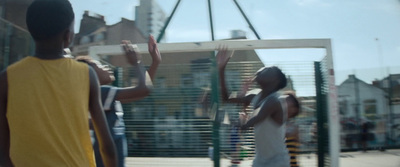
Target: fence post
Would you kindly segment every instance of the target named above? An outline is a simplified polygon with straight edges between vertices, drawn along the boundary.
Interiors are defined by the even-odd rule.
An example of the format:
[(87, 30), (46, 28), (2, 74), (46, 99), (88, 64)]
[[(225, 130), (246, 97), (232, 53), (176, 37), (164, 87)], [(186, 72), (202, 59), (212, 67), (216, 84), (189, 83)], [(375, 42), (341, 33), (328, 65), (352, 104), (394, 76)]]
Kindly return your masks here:
[(324, 167), (325, 165), (325, 153), (329, 150), (327, 146), (328, 142), (327, 124), (327, 116), (326, 97), (323, 91), (324, 82), (321, 68), (321, 64), (320, 62), (316, 62), (314, 63), (315, 67), (315, 71), (316, 93), (316, 98), (317, 104), (316, 108), (317, 108), (316, 112), (317, 122), (317, 135), (318, 133), (317, 142), (317, 159), (318, 167)]
[(211, 88), (212, 92), (211, 96), (212, 98), (211, 102), (212, 102), (211, 110), (215, 110), (215, 116), (213, 122), (212, 140), (213, 142), (213, 157), (214, 167), (220, 167), (220, 136), (219, 131), (220, 127), (219, 110), (219, 88), (218, 71), (216, 59), (216, 53), (214, 50), (211, 55), (211, 62), (212, 60), (211, 67)]

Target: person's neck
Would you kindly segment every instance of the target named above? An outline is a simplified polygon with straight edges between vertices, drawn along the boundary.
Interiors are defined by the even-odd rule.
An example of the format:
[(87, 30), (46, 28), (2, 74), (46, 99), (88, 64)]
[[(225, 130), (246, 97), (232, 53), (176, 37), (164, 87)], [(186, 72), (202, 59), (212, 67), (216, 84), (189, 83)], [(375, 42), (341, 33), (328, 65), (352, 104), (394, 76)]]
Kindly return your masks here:
[(270, 95), (275, 92), (277, 91), (269, 90), (262, 90), (261, 93), (261, 97), (264, 98)]
[(45, 42), (47, 43), (36, 43), (36, 49), (35, 54), (34, 56), (41, 59), (50, 59), (48, 60), (55, 59), (64, 58), (63, 48), (62, 45), (55, 43), (51, 43)]

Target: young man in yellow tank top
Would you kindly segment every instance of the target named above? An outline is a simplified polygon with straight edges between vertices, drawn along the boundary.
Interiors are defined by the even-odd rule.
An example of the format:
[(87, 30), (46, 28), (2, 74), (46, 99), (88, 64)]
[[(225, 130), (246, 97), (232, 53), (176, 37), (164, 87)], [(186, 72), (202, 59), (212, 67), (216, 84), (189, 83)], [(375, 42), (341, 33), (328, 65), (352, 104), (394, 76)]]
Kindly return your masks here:
[(28, 8), (26, 21), (29, 31), (35, 42), (35, 56), (29, 56), (10, 66), (0, 74), (0, 166), (44, 167), (49, 166), (95, 166), (94, 156), (89, 133), (88, 115), (90, 111), (95, 130), (100, 139), (100, 145), (106, 166), (117, 166), (117, 158), (115, 148), (105, 118), (99, 95), (99, 85), (95, 71), (91, 67), (68, 58), (64, 58), (63, 49), (69, 47), (73, 40), (74, 32), (74, 12), (68, 0), (35, 0)]

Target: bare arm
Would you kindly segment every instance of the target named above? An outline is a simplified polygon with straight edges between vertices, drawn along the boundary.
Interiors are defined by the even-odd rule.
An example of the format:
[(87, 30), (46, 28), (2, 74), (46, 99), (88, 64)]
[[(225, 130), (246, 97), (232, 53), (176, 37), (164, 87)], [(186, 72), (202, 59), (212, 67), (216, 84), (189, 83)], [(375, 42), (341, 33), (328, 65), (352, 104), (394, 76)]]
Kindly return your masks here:
[(10, 145), (9, 127), (8, 122), (6, 117), (7, 107), (7, 98), (8, 86), (7, 75), (6, 71), (3, 71), (0, 75), (0, 166), (3, 167), (9, 167), (13, 166), (12, 162), (11, 161), (9, 153)]
[(244, 129), (246, 129), (250, 127), (254, 127), (254, 125), (259, 123), (263, 121), (265, 119), (273, 114), (274, 112), (279, 111), (281, 110), (281, 106), (278, 100), (269, 100), (262, 105), (258, 114), (249, 119), (241, 128)]
[(158, 49), (156, 41), (152, 35), (149, 36), (148, 46), (148, 50), (152, 58), (152, 63), (148, 71), (149, 74), (152, 81), (154, 82), (155, 73), (156, 73), (158, 66), (161, 62), (161, 55)]
[(141, 99), (149, 95), (151, 91), (152, 87), (152, 82), (149, 75), (146, 71), (141, 62), (141, 57), (138, 52), (137, 53), (129, 41), (123, 41), (123, 45), (122, 46), (125, 52), (126, 57), (128, 61), (135, 69), (136, 75), (138, 78), (138, 85), (136, 86), (129, 87), (123, 88), (119, 88), (117, 93), (115, 99), (125, 103), (127, 102), (131, 102), (136, 100)]
[(240, 94), (234, 94), (231, 96), (229, 96), (228, 90), (226, 85), (225, 76), (225, 69), (227, 64), (233, 53), (232, 52), (229, 56), (227, 53), (227, 48), (225, 47), (220, 47), (218, 51), (217, 57), (218, 67), (219, 77), (220, 81), (221, 95), (224, 102), (236, 103), (240, 103), (244, 104), (249, 103), (249, 98), (244, 96), (245, 93), (241, 92)]
[(95, 71), (89, 66), (90, 86), (89, 105), (89, 109), (91, 116), (92, 121), (97, 137), (99, 140), (99, 144), (100, 150), (105, 166), (111, 166), (109, 167), (117, 166), (117, 154), (116, 149), (109, 130), (108, 127), (100, 98), (100, 94), (99, 83)]
[(222, 99), (225, 101), (229, 101), (229, 97), (228, 92), (226, 85), (225, 78), (225, 69), (230, 58), (230, 56), (227, 56), (227, 48), (219, 48), (217, 55), (218, 69), (220, 82), (221, 92)]

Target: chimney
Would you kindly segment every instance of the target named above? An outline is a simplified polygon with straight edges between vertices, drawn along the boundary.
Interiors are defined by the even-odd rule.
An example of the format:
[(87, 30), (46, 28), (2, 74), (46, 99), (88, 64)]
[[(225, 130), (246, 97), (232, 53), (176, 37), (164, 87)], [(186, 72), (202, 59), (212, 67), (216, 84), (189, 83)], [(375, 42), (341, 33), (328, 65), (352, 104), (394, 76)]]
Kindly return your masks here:
[(231, 33), (231, 38), (235, 39), (239, 38), (242, 39), (246, 39), (246, 32), (242, 30), (232, 30)]

